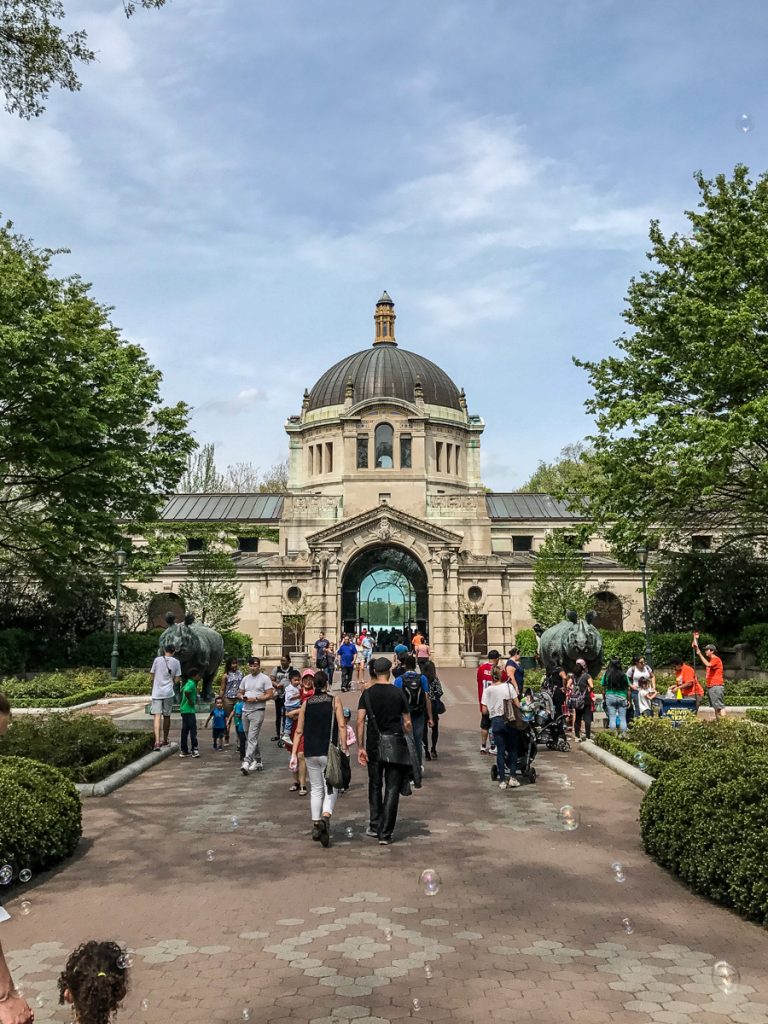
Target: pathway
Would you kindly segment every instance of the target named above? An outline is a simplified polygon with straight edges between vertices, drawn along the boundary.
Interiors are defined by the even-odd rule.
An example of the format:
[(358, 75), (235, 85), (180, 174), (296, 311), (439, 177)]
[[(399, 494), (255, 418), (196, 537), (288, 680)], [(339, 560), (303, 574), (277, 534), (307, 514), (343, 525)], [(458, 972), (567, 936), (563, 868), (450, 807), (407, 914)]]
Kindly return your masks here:
[[(352, 791), (339, 801), (330, 851), (310, 841), (307, 800), (288, 793), (287, 756), (267, 741), (264, 774), (243, 778), (233, 750), (218, 755), (207, 749), (198, 761), (170, 759), (107, 799), (86, 801), (84, 838), (76, 859), (27, 887), (30, 914), (19, 916), (20, 897), (7, 904), (15, 919), (3, 926), (2, 941), (39, 1022), (69, 1020), (54, 998), (55, 980), (68, 951), (88, 937), (116, 937), (135, 951), (131, 990), (119, 1019), (140, 1022), (240, 1021), (385, 1024), (410, 1016), (426, 1021), (477, 1021), (486, 1017), (524, 1022), (707, 1024), (764, 1024), (768, 1023), (767, 934), (691, 894), (644, 857), (636, 822), (642, 793), (581, 753), (539, 755), (539, 783), (504, 793), (489, 781), (489, 758), (479, 757), (471, 677), (457, 670), (446, 672), (449, 712), (441, 722), (441, 760), (428, 765), (424, 788), (402, 802), (397, 844), (384, 849), (365, 837), (365, 775), (355, 766)], [(711, 980), (712, 963), (725, 958), (741, 970), (741, 985), (727, 996), (717, 990)], [(420, 889), (419, 873), (429, 866), (440, 872), (441, 890), (431, 898)], [(578, 809), (580, 826), (564, 831), (557, 812), (566, 802)], [(626, 882), (615, 882), (610, 864), (625, 864)]]

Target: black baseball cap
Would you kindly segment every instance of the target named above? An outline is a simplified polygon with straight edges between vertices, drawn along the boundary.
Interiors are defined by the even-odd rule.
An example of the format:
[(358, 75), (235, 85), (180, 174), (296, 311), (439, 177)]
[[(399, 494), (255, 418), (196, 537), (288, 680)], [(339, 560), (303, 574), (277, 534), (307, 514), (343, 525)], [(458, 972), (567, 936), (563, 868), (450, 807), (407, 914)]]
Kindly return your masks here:
[(387, 657), (379, 657), (373, 663), (373, 671), (377, 676), (386, 674), (392, 671), (392, 663)]

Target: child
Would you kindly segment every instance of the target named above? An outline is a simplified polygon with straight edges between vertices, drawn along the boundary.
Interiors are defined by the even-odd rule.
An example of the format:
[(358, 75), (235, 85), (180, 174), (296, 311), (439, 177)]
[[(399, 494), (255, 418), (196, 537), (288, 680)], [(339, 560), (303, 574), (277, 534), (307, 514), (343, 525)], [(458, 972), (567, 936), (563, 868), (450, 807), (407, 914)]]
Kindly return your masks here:
[(284, 693), (284, 714), (282, 739), (284, 744), (289, 747), (292, 743), (291, 731), (292, 721), (291, 712), (298, 712), (301, 706), (299, 682), (302, 674), (297, 670), (292, 670), (289, 674)]
[[(356, 742), (356, 736), (355, 731), (351, 723), (351, 709), (346, 707), (345, 706), (343, 713), (346, 726), (346, 739), (348, 752)], [(349, 787), (348, 782), (344, 788), (340, 790), (340, 795), (342, 795), (348, 791)]]
[(127, 989), (127, 968), (120, 966), (126, 953), (116, 942), (91, 940), (79, 946), (69, 957), (58, 982), (60, 1004), (71, 1004), (75, 1024), (109, 1024), (125, 996)]
[(244, 706), (244, 701), (240, 700), (235, 702), (232, 712), (227, 720), (227, 729), (231, 731), (233, 719), (235, 725), (239, 748), (239, 758), (241, 762), (245, 759), (246, 743), (247, 736), (242, 721), (242, 714)]
[(223, 750), (223, 744), (226, 731), (226, 713), (223, 702), (222, 696), (217, 696), (213, 707), (210, 712), (203, 728), (207, 728), (212, 718), (213, 720), (213, 750)]
[(197, 688), (202, 675), (198, 669), (191, 669), (188, 674), (188, 679), (182, 688), (180, 710), (182, 722), (181, 737), (181, 751), (179, 757), (184, 758), (189, 757), (188, 740), (191, 746), (191, 757), (199, 757), (196, 712)]
[(652, 676), (638, 679), (638, 703), (641, 717), (653, 717), (653, 700), (658, 696)]

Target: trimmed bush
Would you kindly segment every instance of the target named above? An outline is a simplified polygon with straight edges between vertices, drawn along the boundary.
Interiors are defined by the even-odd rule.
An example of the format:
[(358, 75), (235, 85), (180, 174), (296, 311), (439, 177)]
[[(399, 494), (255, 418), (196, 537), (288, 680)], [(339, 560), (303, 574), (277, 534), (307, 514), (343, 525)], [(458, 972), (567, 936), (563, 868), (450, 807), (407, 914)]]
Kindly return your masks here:
[(222, 632), (222, 636), (224, 643), (224, 659), (231, 657), (236, 657), (247, 660), (253, 654), (252, 643), (252, 639), (249, 635), (236, 631)]
[(768, 925), (768, 873), (764, 870), (768, 859), (768, 754), (743, 751), (721, 750), (681, 762), (664, 771), (646, 794), (641, 807), (640, 822), (642, 839), (646, 850), (659, 864), (675, 873), (695, 891), (734, 909), (747, 918)]
[(31, 635), (22, 629), (11, 628), (0, 630), (0, 675), (19, 673), (25, 670), (31, 644)]
[(74, 768), (91, 763), (113, 752), (120, 742), (118, 729), (110, 719), (70, 713), (41, 716), (18, 716), (13, 719), (5, 737), (0, 743), (0, 758), (11, 755), (26, 757), (60, 768)]
[(536, 657), (538, 649), (538, 643), (536, 635), (533, 629), (524, 629), (517, 631), (515, 637), (515, 644), (519, 649), (522, 657)]
[[(604, 643), (604, 657), (606, 662), (613, 657), (618, 657), (626, 669), (635, 655), (643, 654), (645, 649), (645, 634), (638, 631), (614, 632), (601, 630)], [(671, 665), (677, 656), (684, 656), (690, 663), (691, 653), (692, 632), (683, 633), (652, 633), (651, 638), (652, 653), (654, 666)], [(711, 636), (702, 634), (699, 642), (703, 650), (705, 644), (714, 641)]]
[(768, 697), (768, 681), (752, 680), (741, 680), (732, 682), (726, 682), (725, 690), (726, 696), (761, 697)]
[(0, 757), (0, 863), (9, 863), (17, 877), (20, 870), (28, 868), (35, 873), (50, 868), (74, 852), (82, 832), (81, 807), (79, 796), (72, 782), (56, 769), (28, 758), (14, 757)]
[(151, 751), (154, 744), (154, 736), (150, 734), (137, 735), (133, 734), (119, 734), (117, 738), (118, 746), (114, 750), (91, 762), (80, 766), (61, 769), (66, 776), (76, 783), (89, 783), (98, 782)]
[(110, 677), (104, 670), (82, 669), (69, 672), (41, 673), (30, 679), (10, 679), (2, 681), (2, 688), (13, 704), (18, 698), (29, 697), (51, 698), (66, 697), (88, 690), (93, 690), (105, 686)]
[(106, 692), (112, 695), (129, 696), (133, 695), (140, 696), (150, 695), (152, 685), (152, 680), (148, 670), (127, 672), (122, 678), (115, 681), (110, 679), (106, 685)]
[(768, 623), (759, 623), (744, 627), (739, 641), (749, 644), (755, 652), (758, 665), (763, 668), (768, 668)]
[(768, 725), (768, 709), (751, 709), (746, 712), (746, 718), (751, 721), (763, 725)]
[(35, 708), (46, 709), (73, 708), (85, 703), (103, 698), (105, 693), (104, 688), (77, 692), (67, 697), (57, 698), (38, 698), (34, 697), (14, 698), (12, 702), (14, 708)]
[(727, 719), (716, 722), (692, 718), (685, 721), (676, 729), (668, 718), (641, 718), (633, 721), (629, 731), (629, 741), (645, 753), (653, 756), (665, 762), (672, 762), (722, 750), (732, 751), (734, 755), (751, 750), (763, 750), (768, 757), (768, 733), (764, 734), (749, 722)]
[[(138, 668), (144, 667), (149, 668), (157, 654), (159, 637), (163, 631), (158, 629), (145, 632), (129, 633), (120, 633), (118, 644), (121, 664)], [(110, 665), (113, 642), (113, 634), (109, 632), (97, 632), (83, 639), (74, 650), (68, 662), (71, 665), (96, 666), (105, 668)]]
[(762, 696), (736, 696), (726, 693), (724, 698), (726, 706), (763, 707), (768, 707), (768, 697)]
[(630, 764), (657, 778), (667, 766), (665, 762), (656, 757), (643, 751), (639, 747), (609, 731), (603, 730), (593, 735), (593, 740), (597, 745)]

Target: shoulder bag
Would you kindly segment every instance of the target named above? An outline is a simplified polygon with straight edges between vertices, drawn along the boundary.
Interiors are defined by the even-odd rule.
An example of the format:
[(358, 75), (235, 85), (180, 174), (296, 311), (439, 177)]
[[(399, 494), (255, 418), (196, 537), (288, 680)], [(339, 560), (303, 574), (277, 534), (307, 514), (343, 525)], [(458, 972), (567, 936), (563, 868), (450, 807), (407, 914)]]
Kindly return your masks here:
[(335, 715), (335, 696), (331, 703), (331, 721), (327, 761), (325, 769), (325, 778), (328, 788), (339, 789), (343, 788), (342, 753), (338, 744), (333, 742), (334, 726), (336, 724)]
[(510, 683), (506, 683), (510, 696), (505, 698), (503, 702), (503, 716), (506, 723), (513, 726), (517, 729), (524, 730), (527, 726), (522, 713), (519, 703), (516, 703), (516, 698), (512, 696), (512, 692)]
[(408, 766), (412, 764), (405, 736), (401, 734), (386, 734), (381, 732), (371, 706), (369, 692), (366, 688), (363, 695), (363, 700), (367, 713), (368, 727), (373, 727), (376, 737), (377, 760), (381, 762)]

